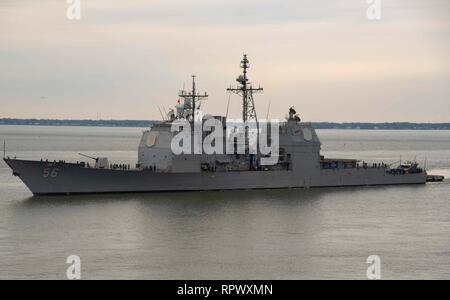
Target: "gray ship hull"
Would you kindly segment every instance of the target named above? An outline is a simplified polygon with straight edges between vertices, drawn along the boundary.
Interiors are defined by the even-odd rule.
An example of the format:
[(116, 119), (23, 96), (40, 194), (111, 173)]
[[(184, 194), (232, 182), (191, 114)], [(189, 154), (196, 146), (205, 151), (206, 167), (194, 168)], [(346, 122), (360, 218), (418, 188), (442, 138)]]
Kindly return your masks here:
[(330, 170), (322, 169), (311, 172), (277, 171), (206, 172), (190, 173), (160, 173), (147, 170), (124, 170), (89, 168), (74, 164), (62, 162), (53, 162), (22, 160), (5, 158), (4, 160), (13, 171), (13, 174), (19, 177), (34, 195), (61, 194), (108, 193), (175, 191), (200, 191), (223, 190), (297, 188), (358, 186), (381, 185), (416, 184), (425, 184), (427, 176), (426, 172), (410, 174), (395, 175), (387, 173), (384, 168), (359, 168), (336, 170)]

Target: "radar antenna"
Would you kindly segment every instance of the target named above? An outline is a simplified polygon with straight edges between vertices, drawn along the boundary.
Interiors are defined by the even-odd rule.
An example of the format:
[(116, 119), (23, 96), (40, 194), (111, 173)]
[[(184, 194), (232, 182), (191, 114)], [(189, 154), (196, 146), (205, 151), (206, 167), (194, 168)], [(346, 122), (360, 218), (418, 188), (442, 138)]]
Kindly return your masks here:
[(257, 119), (256, 110), (253, 97), (253, 93), (263, 92), (263, 88), (259, 87), (254, 89), (247, 77), (247, 69), (250, 67), (249, 62), (245, 53), (241, 62), (240, 66), (243, 70), (243, 74), (238, 76), (236, 80), (240, 85), (236, 87), (231, 87), (226, 90), (233, 93), (242, 96), (243, 102), (242, 107), (243, 105), (242, 116), (244, 122), (248, 121), (252, 119)]
[(200, 101), (204, 100), (208, 97), (208, 93), (201, 94), (196, 91), (196, 87), (195, 80), (196, 75), (192, 75), (192, 91), (187, 93), (184, 89), (179, 93), (179, 97), (184, 99), (184, 104), (191, 102), (192, 115), (193, 121), (195, 118), (195, 110), (199, 108), (200, 107), (197, 107), (196, 101)]
[[(247, 77), (247, 70), (250, 66), (249, 61), (246, 54), (244, 54), (240, 66), (243, 70), (243, 74), (239, 75), (236, 81), (240, 84), (236, 87), (231, 87), (227, 89), (227, 91), (242, 96), (242, 117), (244, 124), (248, 121), (255, 120), (257, 127), (257, 136), (259, 136), (259, 127), (257, 115), (254, 101), (253, 97), (253, 93), (258, 93), (263, 92), (263, 88), (259, 86), (258, 88), (253, 88)], [(245, 137), (246, 153), (248, 150), (248, 129), (246, 126), (245, 131)]]

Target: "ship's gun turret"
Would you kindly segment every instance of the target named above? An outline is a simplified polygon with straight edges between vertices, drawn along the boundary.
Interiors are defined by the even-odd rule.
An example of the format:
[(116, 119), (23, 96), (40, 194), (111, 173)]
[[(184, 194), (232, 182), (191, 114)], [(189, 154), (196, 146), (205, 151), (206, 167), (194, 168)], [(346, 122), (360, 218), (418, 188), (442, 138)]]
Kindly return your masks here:
[(109, 162), (107, 157), (93, 157), (82, 153), (78, 153), (78, 154), (87, 158), (92, 159), (95, 161), (95, 168), (98, 168), (103, 169), (108, 167)]

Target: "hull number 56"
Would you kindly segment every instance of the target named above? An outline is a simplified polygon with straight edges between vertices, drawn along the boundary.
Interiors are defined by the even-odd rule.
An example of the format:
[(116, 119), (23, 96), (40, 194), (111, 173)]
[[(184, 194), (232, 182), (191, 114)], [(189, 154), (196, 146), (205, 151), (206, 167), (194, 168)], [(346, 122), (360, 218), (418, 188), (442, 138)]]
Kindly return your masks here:
[(46, 178), (51, 177), (49, 178), (54, 178), (58, 176), (58, 173), (59, 169), (57, 168), (44, 168), (43, 173), (43, 177)]

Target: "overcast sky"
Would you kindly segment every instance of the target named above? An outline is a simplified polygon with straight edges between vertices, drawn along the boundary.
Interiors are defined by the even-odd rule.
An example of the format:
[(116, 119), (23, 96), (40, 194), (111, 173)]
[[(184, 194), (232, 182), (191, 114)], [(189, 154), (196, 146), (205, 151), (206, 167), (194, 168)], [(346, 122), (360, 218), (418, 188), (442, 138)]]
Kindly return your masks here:
[[(204, 107), (209, 114), (225, 114), (228, 98), (225, 88), (234, 83), (240, 71), (239, 62), (244, 52), (248, 54), (251, 65), (249, 72), (251, 80), (266, 90), (255, 98), (258, 114), (265, 117), (270, 100), (270, 118), (284, 117), (290, 106), (294, 106), (305, 121), (375, 121), (450, 122), (450, 0), (382, 0), (382, 20), (370, 21), (366, 18), (367, 0), (160, 0), (82, 0), (81, 21), (68, 20), (66, 14), (67, 4), (65, 0), (0, 0), (0, 117), (136, 119), (159, 119), (158, 105), (168, 108), (176, 103), (178, 90), (190, 84), (190, 74), (197, 74), (197, 87), (211, 95)], [(240, 99), (232, 95), (230, 117), (240, 117)]]

